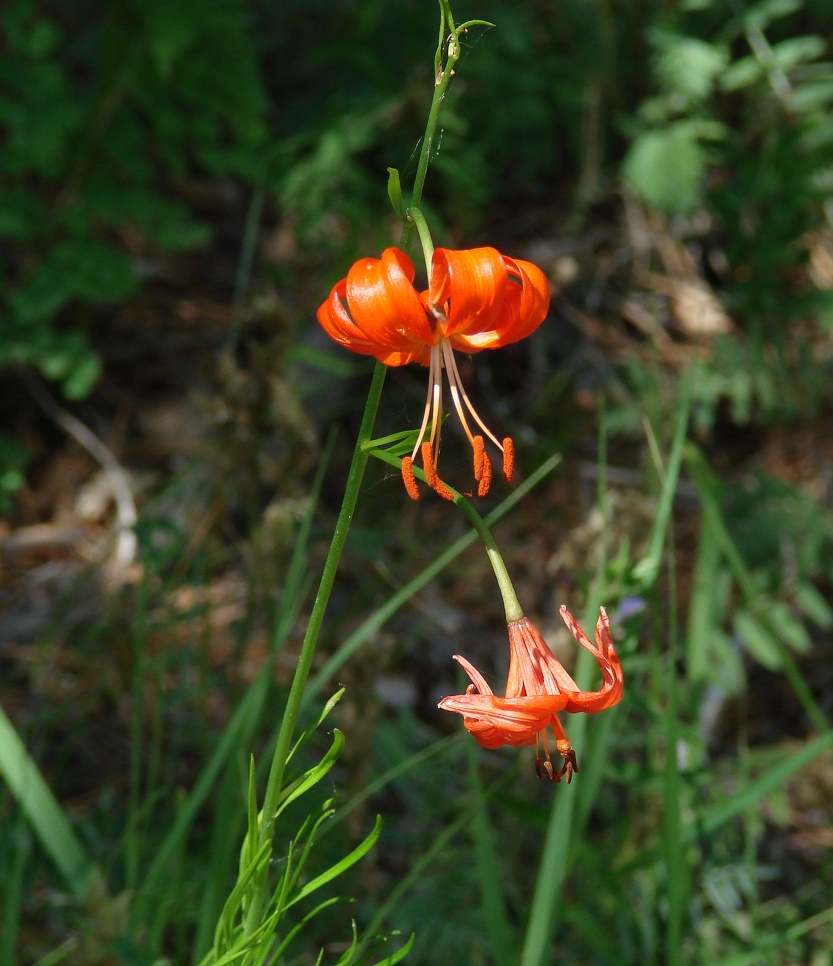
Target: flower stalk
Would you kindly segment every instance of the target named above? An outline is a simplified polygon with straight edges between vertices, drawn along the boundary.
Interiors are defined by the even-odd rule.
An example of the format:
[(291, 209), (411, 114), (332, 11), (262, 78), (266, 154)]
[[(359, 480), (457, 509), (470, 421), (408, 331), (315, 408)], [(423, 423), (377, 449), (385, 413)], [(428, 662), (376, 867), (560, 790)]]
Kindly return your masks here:
[[(341, 557), (357, 503), (362, 480), (369, 456), (368, 444), (371, 439), (386, 374), (386, 365), (376, 362), (349, 471), (342, 504), (303, 641), (272, 758), (262, 809), (258, 845), (274, 842), (276, 813), (282, 789), (286, 765), (317, 642)], [(421, 202), (430, 156), (444, 97), (460, 52), (458, 33), (469, 25), (488, 24), (484, 21), (471, 21), (458, 29), (454, 24), (448, 0), (440, 0), (440, 39), (435, 59), (435, 70), (439, 68), (411, 197), (411, 209), (418, 209)], [(245, 937), (252, 937), (261, 925), (269, 897), (268, 862), (262, 874), (255, 879), (243, 928)], [(412, 218), (403, 225), (399, 248), (406, 254), (410, 249), (414, 225)], [(443, 50), (446, 29), (454, 40)]]

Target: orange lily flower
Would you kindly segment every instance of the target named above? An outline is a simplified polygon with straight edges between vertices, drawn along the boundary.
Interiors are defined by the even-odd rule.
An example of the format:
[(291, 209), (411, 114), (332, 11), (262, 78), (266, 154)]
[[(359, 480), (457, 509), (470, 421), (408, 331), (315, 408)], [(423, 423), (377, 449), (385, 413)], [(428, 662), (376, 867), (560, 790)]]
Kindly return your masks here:
[[(472, 681), (464, 695), (446, 697), (439, 703), (439, 708), (463, 714), (465, 727), (483, 747), (492, 749), (504, 745), (518, 746), (536, 744), (536, 771), (539, 777), (558, 782), (564, 775), (568, 784), (579, 769), (573, 748), (557, 716), (558, 711), (598, 713), (618, 703), (623, 694), (623, 674), (613, 643), (607, 615), (603, 607), (596, 625), (594, 646), (566, 608), (562, 606), (559, 612), (576, 640), (596, 657), (603, 676), (602, 686), (596, 692), (583, 692), (553, 654), (535, 627), (526, 617), (508, 624), (510, 651), (510, 662), (505, 697), (496, 697), (482, 675), (463, 656), (454, 655)], [(562, 768), (556, 772), (551, 760), (546, 730), (548, 726), (554, 731), (558, 753), (565, 759)], [(542, 742), (544, 750), (543, 760), (538, 753)]]
[(442, 416), (443, 368), (447, 374), (452, 402), (472, 448), (479, 496), (488, 492), (492, 473), (482, 436), (469, 426), (469, 417), (503, 454), (504, 478), (510, 480), (514, 464), (514, 448), (510, 437), (499, 441), (477, 414), (463, 387), (454, 356), (455, 349), (469, 353), (501, 347), (527, 337), (541, 324), (548, 310), (550, 295), (545, 275), (533, 264), (505, 256), (490, 247), (459, 251), (438, 248), (433, 253), (428, 291), (418, 292), (413, 284), (415, 273), (413, 262), (398, 248), (387, 248), (380, 259), (364, 257), (353, 264), (346, 277), (337, 283), (316, 314), (321, 326), (336, 342), (356, 353), (371, 355), (387, 366), (401, 366), (414, 361), (429, 367), (429, 387), (421, 427), (412, 454), (403, 460), (402, 469), (406, 490), (415, 500), (419, 496), (412, 468), (413, 461), (420, 452), (429, 484), (441, 495), (450, 500), (453, 495), (440, 480), (437, 471)]

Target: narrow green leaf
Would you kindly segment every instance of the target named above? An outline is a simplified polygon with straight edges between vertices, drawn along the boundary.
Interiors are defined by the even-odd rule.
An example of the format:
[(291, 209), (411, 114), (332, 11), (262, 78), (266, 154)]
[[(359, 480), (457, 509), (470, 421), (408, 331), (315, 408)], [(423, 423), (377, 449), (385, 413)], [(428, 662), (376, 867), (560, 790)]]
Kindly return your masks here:
[(358, 846), (327, 870), (307, 883), (287, 904), (286, 908), (290, 907), (335, 878), (351, 867), (373, 848), (381, 833), (382, 821), (381, 816), (377, 816), (374, 827), (368, 835)]
[(345, 688), (341, 688), (327, 701), (315, 719), (301, 734), (296, 741), (287, 758), (287, 764), (291, 761), (298, 751), (305, 743), (317, 730), (324, 721), (335, 706), (345, 694)]
[[(808, 742), (798, 751), (790, 751), (783, 760), (756, 779), (746, 784), (734, 794), (705, 809), (701, 814), (687, 823), (683, 829), (681, 839), (683, 844), (690, 845), (701, 839), (707, 838), (724, 825), (752, 807), (808, 764), (821, 753), (833, 744), (833, 729)], [(616, 869), (616, 875), (622, 877), (656, 862), (661, 846), (655, 845), (645, 850)]]
[(384, 959), (377, 962), (374, 966), (394, 966), (403, 960), (413, 947), (417, 935), (412, 933), (406, 944), (397, 951)]
[(320, 826), (334, 815), (334, 810), (330, 807), (332, 803), (331, 799), (322, 804), (321, 813), (314, 822), (310, 822), (311, 816), (308, 817), (295, 841), (290, 847), (290, 851), (294, 851), (297, 843), (303, 840), (304, 844), (300, 854), (295, 861), (295, 869), (289, 884), (289, 891), (292, 892), (296, 887), (308, 860), (312, 848), (315, 843)]
[(773, 671), (779, 670), (782, 664), (777, 642), (760, 621), (746, 610), (739, 610), (734, 617), (734, 627), (743, 645), (750, 655), (763, 666)]
[(400, 176), (398, 169), (389, 166), (387, 169), (389, 175), (388, 179), (387, 188), (388, 196), (395, 211), (401, 222), (405, 224), (405, 208), (403, 203)]
[[(325, 909), (340, 902), (345, 902), (344, 898), (340, 896), (334, 896), (323, 901), (308, 913), (297, 923), (293, 927), (282, 940), (278, 946), (270, 953), (273, 962), (278, 963), (281, 957), (296, 936), (321, 912)], [(353, 924), (353, 939), (349, 952), (355, 951), (357, 938), (355, 931), (355, 924)]]
[(497, 962), (508, 963), (516, 961), (512, 932), (507, 912), (504, 891), (505, 878), (501, 868), (501, 861), (488, 813), (487, 804), (477, 766), (477, 746), (473, 741), (466, 744), (469, 767), (469, 783), (474, 804), (475, 819), (472, 824), (477, 874), (492, 954)]
[(818, 626), (826, 630), (833, 628), (833, 609), (825, 597), (812, 585), (808, 583), (800, 583), (795, 586), (793, 593), (797, 604), (806, 617)]
[(772, 50), (774, 61), (781, 70), (787, 71), (800, 64), (814, 60), (822, 55), (826, 49), (826, 42), (822, 37), (815, 35), (808, 35), (797, 37), (792, 37), (773, 45)]
[(809, 652), (812, 646), (812, 640), (806, 627), (802, 621), (798, 619), (789, 607), (781, 601), (771, 601), (768, 606), (768, 618), (770, 623), (778, 632), (783, 642), (788, 646), (799, 653), (805, 654)]
[(102, 878), (77, 836), (41, 773), (5, 712), (0, 707), (0, 772), (29, 822), (44, 849), (63, 877), (70, 891), (80, 900), (88, 899), (91, 889), (104, 890)]
[(336, 762), (344, 746), (344, 735), (336, 728), (333, 733), (333, 741), (329, 749), (318, 763), (293, 782), (283, 788), (278, 798), (279, 804), (275, 815), (280, 814), (291, 803), (320, 781), (326, 775)]

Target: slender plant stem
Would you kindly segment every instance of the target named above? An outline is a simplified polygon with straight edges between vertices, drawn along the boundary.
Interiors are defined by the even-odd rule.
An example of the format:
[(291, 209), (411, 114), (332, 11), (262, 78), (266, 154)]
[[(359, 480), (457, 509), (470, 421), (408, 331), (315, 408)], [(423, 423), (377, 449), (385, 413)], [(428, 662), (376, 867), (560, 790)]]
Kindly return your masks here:
[[(504, 605), (507, 623), (520, 620), (525, 617), (507, 570), (494, 538), (486, 522), (470, 502), (459, 492), (443, 481), (453, 496), (453, 502), (467, 517), (483, 543), (497, 580)], [(373, 448), (368, 453), (401, 470), (401, 459), (381, 449)], [(425, 474), (417, 467), (412, 467), (415, 477), (426, 482)]]
[[(580, 809), (581, 797), (589, 794), (584, 784), (559, 786), (559, 793), (553, 800), (521, 951), (520, 966), (542, 966), (548, 959), (552, 941), (562, 914), (562, 893), (572, 858), (571, 843), (577, 835), (576, 829), (581, 815), (588, 816), (590, 809), (590, 802)], [(605, 595), (605, 576), (608, 554), (607, 526), (609, 515), (607, 488), (607, 426), (605, 406), (603, 399), (599, 415), (599, 441), (597, 505), (602, 511), (604, 521), (596, 572), (588, 599), (588, 618), (594, 611)], [(584, 748), (587, 723), (587, 715), (577, 715), (570, 725), (570, 739), (579, 756)], [(582, 648), (576, 666), (575, 676), (581, 690), (586, 688), (594, 661), (590, 653)]]
[[(259, 847), (274, 840), (276, 813), (282, 787), (285, 768), (315, 649), (339, 563), (356, 506), (362, 479), (369, 456), (368, 450), (387, 368), (377, 361), (349, 471), (342, 504), (301, 649), (274, 751), (264, 799), (259, 836)], [(411, 207), (418, 208), (421, 200), (442, 104), (456, 62), (460, 55), (459, 30), (453, 20), (448, 0), (439, 0), (440, 10), (439, 40), (435, 60), (435, 84), (411, 198)], [(253, 884), (251, 900), (244, 925), (244, 935), (250, 937), (260, 926), (268, 896), (268, 866)], [(403, 223), (400, 248), (407, 253), (411, 243), (415, 223), (412, 216)], [(497, 574), (500, 567), (505, 570), (489, 533), (494, 552), (489, 555)]]
[(676, 665), (679, 651), (675, 558), (674, 551), (675, 543), (673, 517), (669, 517), (666, 534), (668, 599), (668, 652), (666, 657), (664, 681), (666, 694), (665, 729), (665, 754), (663, 784), (663, 818), (662, 829), (667, 895), (663, 898), (667, 908), (665, 936), (665, 962), (670, 966), (678, 966), (682, 960), (683, 922), (686, 908), (687, 876), (684, 847), (681, 840), (682, 817), (682, 785), (678, 763), (680, 722), (679, 699), (679, 684)]
[(455, 494), (454, 502), (465, 514), (478, 534), (483, 543), (497, 581), (503, 601), (507, 623), (521, 620), (524, 615), (502, 557), (499, 552), (495, 540), (485, 522), (469, 501), (460, 494), (452, 490)]
[(408, 210), (406, 216), (409, 223), (413, 222), (416, 226), (423, 251), (423, 255), (427, 271), (430, 277), (434, 248), (433, 241), (431, 237), (430, 231), (424, 216), (417, 206), (412, 205)]
[[(459, 31), (454, 22), (448, 2), (439, 0), (441, 12), (438, 44), (435, 59), (435, 84), (424, 136), (422, 141), (409, 209), (418, 209), (421, 201), (440, 113), (450, 81), (454, 75), (454, 67), (460, 55), (461, 49), (458, 36)], [(405, 221), (400, 246), (405, 253), (409, 255), (415, 223), (412, 218)], [(445, 43), (446, 32), (449, 37), (449, 43)]]
[[(308, 678), (317, 641), (342, 553), (356, 506), (363, 476), (368, 459), (364, 446), (371, 438), (387, 368), (378, 362), (374, 371), (345, 489), (344, 497), (303, 642), (275, 747), (264, 799), (259, 839), (259, 846), (273, 839), (277, 806), (283, 783), (284, 772), (304, 691)], [(256, 884), (245, 924), (246, 935), (251, 935), (260, 924), (268, 892), (268, 876), (264, 873)]]
[[(387, 599), (385, 603), (367, 617), (324, 663), (308, 686), (305, 697), (307, 701), (322, 688), (355, 653), (371, 639), (391, 616), (399, 610), (423, 588), (436, 578), (468, 547), (478, 538), (476, 532), (468, 531), (459, 537), (418, 574), (399, 590)], [(495, 526), (519, 501), (545, 478), (560, 463), (560, 455), (554, 453), (534, 471), (493, 510), (486, 519), (487, 526)], [(391, 464), (396, 465), (396, 460), (390, 459)]]
[[(265, 793), (258, 845), (273, 841), (277, 806), (282, 786), (285, 767), (320, 631), (342, 553), (356, 506), (361, 483), (369, 456), (366, 449), (371, 438), (387, 368), (377, 361), (348, 475), (343, 501), (304, 638), (274, 751)], [(430, 154), (430, 147), (438, 122), (443, 93), (451, 75), (447, 69), (445, 80), (435, 86), (412, 196), (412, 205), (417, 206), (421, 200)], [(268, 875), (264, 871), (255, 884), (244, 927), (245, 934), (249, 936), (257, 929), (261, 921), (268, 893)], [(400, 246), (406, 253), (409, 247), (414, 223), (409, 220), (403, 227)]]

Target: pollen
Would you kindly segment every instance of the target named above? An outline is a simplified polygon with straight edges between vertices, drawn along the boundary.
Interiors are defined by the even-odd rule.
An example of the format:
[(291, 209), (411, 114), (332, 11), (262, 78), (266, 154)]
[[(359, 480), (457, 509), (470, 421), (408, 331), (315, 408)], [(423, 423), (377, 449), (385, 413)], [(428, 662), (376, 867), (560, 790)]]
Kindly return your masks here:
[[(475, 472), (475, 478), (478, 483), (478, 496), (483, 497), (487, 495), (489, 491), (493, 474), (491, 461), (484, 448), (482, 453), (482, 457), (480, 461), (479, 472)], [(482, 437), (475, 437), (475, 439), (480, 439), (482, 448)]]
[(486, 459), (485, 447), (482, 435), (477, 435), (472, 438), (473, 458), (473, 474), (476, 481), (481, 481), (484, 471), (484, 463)]
[(480, 435), (476, 435), (472, 437), (473, 457), (473, 474), (475, 479), (478, 483), (478, 496), (482, 497), (488, 494), (493, 474), (491, 461), (485, 450), (484, 438)]
[(505, 437), (502, 444), (503, 454), (503, 475), (505, 482), (510, 483), (514, 471), (515, 461), (515, 452), (513, 440), (509, 437)]
[(428, 440), (422, 444), (421, 451), (424, 469), (427, 481), (429, 485), (438, 495), (447, 500), (451, 501), (454, 499), (454, 495), (448, 487), (440, 479), (436, 468), (432, 444)]
[(413, 459), (409, 456), (405, 456), (402, 461), (401, 471), (405, 489), (408, 495), (414, 500), (418, 500), (420, 496), (416, 480), (413, 471)]

